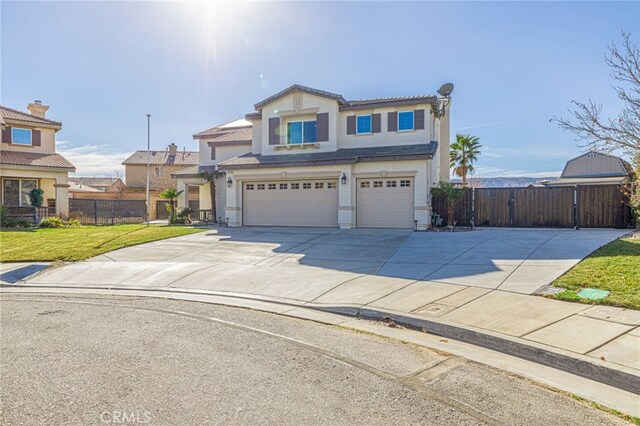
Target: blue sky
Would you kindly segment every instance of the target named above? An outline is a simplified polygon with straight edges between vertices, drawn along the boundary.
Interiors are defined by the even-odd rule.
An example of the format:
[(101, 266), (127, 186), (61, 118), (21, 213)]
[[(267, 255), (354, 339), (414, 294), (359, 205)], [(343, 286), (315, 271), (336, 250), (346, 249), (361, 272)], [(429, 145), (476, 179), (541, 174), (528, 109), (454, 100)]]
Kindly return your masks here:
[(146, 113), (152, 113), (152, 149), (162, 149), (171, 142), (195, 151), (197, 145), (190, 135), (252, 112), (254, 103), (296, 82), (341, 94), (348, 99), (434, 93), (442, 83), (453, 81), (452, 131), (479, 135), (484, 148), (477, 165), (477, 176), (547, 175), (559, 172), (567, 159), (580, 153), (573, 136), (558, 129), (548, 118), (564, 114), (572, 99), (585, 100), (589, 96), (605, 105), (604, 111), (613, 115), (619, 107), (603, 57), (609, 42), (620, 40), (620, 30), (631, 32), (636, 43), (640, 33), (640, 2), (377, 2), (305, 3), (76, 2), (1, 2), (1, 52), (0, 103), (23, 110), (29, 102), (36, 98), (51, 106), (49, 116), (65, 123), (57, 137), (60, 150), (76, 164), (79, 174), (113, 174), (130, 152), (146, 147)]

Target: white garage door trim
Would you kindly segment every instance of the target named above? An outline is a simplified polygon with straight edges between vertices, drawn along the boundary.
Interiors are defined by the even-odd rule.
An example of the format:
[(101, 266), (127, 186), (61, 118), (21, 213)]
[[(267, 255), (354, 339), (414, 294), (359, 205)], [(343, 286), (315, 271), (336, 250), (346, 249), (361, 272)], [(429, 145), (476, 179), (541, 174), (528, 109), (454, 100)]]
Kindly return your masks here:
[(364, 228), (414, 228), (414, 200), (415, 182), (412, 177), (398, 177), (396, 178), (377, 178), (357, 179), (356, 184), (357, 199), (356, 212), (356, 226)]
[(338, 180), (324, 179), (326, 180), (293, 180), (271, 181), (248, 181), (243, 184), (243, 224), (247, 226), (297, 226), (338, 227)]

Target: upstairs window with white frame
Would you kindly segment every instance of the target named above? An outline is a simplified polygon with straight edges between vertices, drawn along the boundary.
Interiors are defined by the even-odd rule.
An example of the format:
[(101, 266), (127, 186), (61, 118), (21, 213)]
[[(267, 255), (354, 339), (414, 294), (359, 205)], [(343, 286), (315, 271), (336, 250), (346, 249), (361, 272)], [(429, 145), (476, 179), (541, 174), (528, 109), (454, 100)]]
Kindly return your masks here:
[(311, 121), (296, 121), (287, 123), (287, 144), (313, 143), (317, 142), (317, 122), (313, 120)]
[(28, 129), (19, 128), (13, 127), (11, 130), (11, 143), (16, 145), (20, 145), (31, 146), (32, 144), (32, 130)]
[(370, 113), (366, 115), (358, 115), (356, 118), (356, 134), (368, 134), (372, 133), (372, 117)]
[(402, 111), (398, 113), (398, 131), (407, 131), (414, 130), (414, 111)]

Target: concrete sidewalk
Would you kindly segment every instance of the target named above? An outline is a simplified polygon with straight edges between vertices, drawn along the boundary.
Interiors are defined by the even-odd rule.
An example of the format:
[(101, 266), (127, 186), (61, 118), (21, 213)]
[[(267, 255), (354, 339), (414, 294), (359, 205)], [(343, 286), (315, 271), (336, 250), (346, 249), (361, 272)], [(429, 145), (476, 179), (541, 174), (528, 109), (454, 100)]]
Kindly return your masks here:
[[(282, 266), (249, 267), (231, 264), (206, 265), (195, 263), (163, 263), (160, 271), (156, 262), (119, 263), (116, 268), (113, 262), (84, 262), (51, 269), (19, 284), (31, 287), (64, 287), (121, 289), (209, 294), (235, 297), (355, 315), (368, 315), (378, 319), (387, 317), (464, 341), (466, 336), (472, 336), (470, 341), (479, 344), (494, 339), (485, 346), (504, 352), (533, 350), (531, 354), (545, 358), (550, 352), (640, 378), (640, 312), (612, 307), (582, 305), (501, 291), (431, 282), (327, 270), (308, 266), (301, 271)], [(517, 349), (505, 347), (517, 343)]]

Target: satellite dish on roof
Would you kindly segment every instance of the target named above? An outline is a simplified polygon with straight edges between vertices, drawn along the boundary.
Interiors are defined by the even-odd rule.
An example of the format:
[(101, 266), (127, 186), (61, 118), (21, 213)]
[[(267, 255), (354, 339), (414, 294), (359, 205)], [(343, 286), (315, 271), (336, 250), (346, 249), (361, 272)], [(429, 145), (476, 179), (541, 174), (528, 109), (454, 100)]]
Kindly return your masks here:
[(454, 87), (453, 83), (446, 83), (440, 87), (437, 92), (440, 95), (444, 97), (449, 97), (453, 91)]

